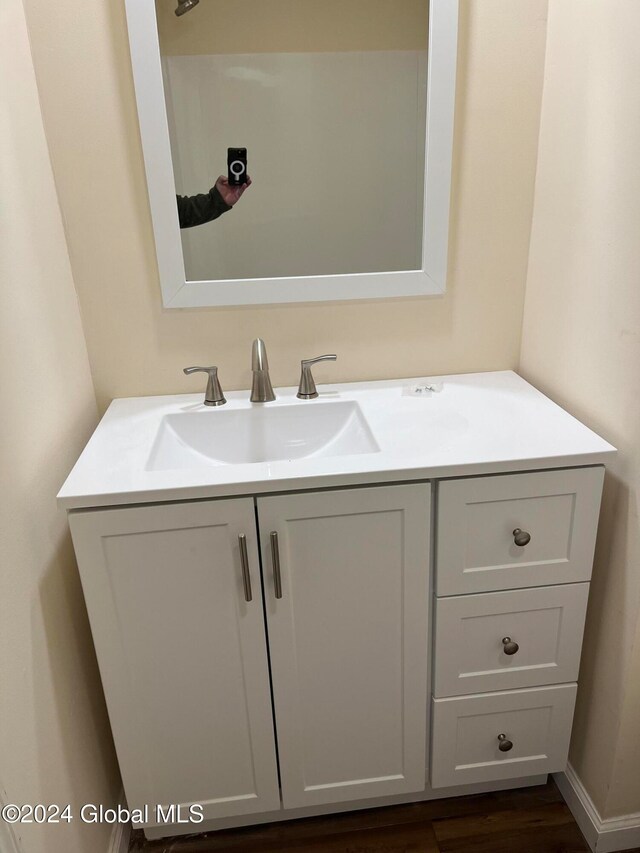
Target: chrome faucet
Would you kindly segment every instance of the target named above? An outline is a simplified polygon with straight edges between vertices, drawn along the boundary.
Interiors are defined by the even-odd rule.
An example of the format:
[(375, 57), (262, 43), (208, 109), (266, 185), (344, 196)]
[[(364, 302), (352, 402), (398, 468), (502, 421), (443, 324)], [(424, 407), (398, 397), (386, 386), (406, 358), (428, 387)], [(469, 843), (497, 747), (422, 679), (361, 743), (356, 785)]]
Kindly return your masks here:
[(252, 359), (251, 366), (253, 373), (253, 378), (250, 399), (251, 402), (268, 402), (276, 399), (272, 386), (270, 378), (266, 348), (263, 340), (259, 338), (253, 341), (252, 350)]

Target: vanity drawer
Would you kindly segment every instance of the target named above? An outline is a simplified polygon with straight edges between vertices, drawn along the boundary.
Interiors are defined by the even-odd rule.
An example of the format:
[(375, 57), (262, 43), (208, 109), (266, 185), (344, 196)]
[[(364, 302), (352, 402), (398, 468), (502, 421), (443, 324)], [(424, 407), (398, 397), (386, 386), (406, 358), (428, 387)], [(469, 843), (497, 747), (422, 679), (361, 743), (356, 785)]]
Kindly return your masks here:
[(523, 777), (561, 771), (566, 766), (577, 687), (576, 683), (557, 686), (433, 700), (433, 724), (431, 785), (436, 788)]
[[(440, 482), (438, 489), (436, 575), (437, 595), (444, 596), (590, 580), (604, 472), (601, 466), (552, 471), (467, 478)], [(516, 545), (516, 537), (527, 544)]]
[(514, 689), (573, 681), (577, 680), (589, 588), (589, 583), (583, 583), (437, 599), (436, 609), (434, 694), (437, 698), (484, 692)]

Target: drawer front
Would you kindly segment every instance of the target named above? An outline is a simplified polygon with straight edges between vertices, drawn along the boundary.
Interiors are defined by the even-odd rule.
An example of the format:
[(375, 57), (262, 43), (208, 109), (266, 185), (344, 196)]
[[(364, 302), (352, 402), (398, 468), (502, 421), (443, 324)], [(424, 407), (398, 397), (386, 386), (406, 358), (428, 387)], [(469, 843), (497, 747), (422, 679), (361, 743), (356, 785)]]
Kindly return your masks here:
[(438, 698), (491, 691), (506, 690), (574, 681), (577, 679), (589, 588), (589, 583), (583, 583), (437, 599), (436, 607), (435, 662), (434, 695)]
[(577, 685), (569, 684), (551, 687), (433, 700), (432, 757), (431, 784), (436, 788), (523, 777), (561, 771), (566, 766)]
[[(440, 482), (438, 489), (436, 584), (437, 595), (442, 596), (585, 581), (590, 580), (604, 472), (603, 466), (463, 479)], [(522, 533), (516, 537), (513, 532), (519, 529)], [(523, 542), (527, 544), (516, 544), (516, 538)]]

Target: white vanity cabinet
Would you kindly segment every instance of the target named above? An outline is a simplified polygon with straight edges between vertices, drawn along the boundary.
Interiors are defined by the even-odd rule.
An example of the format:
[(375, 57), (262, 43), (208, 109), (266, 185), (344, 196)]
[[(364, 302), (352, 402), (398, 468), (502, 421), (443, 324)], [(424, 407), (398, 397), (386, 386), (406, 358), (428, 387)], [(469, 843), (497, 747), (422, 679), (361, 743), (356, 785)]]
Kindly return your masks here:
[[(413, 393), (425, 380), (393, 380), (330, 386), (315, 400), (300, 401), (295, 388), (280, 389), (270, 404), (251, 404), (246, 391), (229, 392), (223, 409), (204, 407), (201, 394), (114, 400), (59, 494), (69, 517), (128, 806), (151, 806), (143, 831), (150, 838), (536, 784), (566, 767), (604, 472), (616, 450), (511, 371), (443, 377), (439, 391)], [(202, 805), (203, 823), (162, 822), (153, 805)], [(158, 445), (167, 440), (172, 451), (160, 460)], [(229, 447), (241, 455), (230, 463)]]
[[(70, 522), (128, 803), (134, 809), (150, 804), (202, 805), (206, 827), (324, 809), (426, 798), (435, 789), (524, 780), (563, 769), (567, 759), (603, 476), (603, 466), (390, 485), (74, 511)], [(188, 831), (180, 825), (161, 826), (151, 820), (144, 827), (150, 837)]]
[[(425, 789), (429, 642), (430, 484), (417, 484), (223, 500), (212, 500), (71, 513), (70, 522), (128, 803), (132, 809), (151, 804), (202, 804), (206, 820), (421, 791)], [(278, 747), (282, 802), (278, 783), (276, 743)], [(258, 529), (261, 538), (262, 572), (258, 552)]]

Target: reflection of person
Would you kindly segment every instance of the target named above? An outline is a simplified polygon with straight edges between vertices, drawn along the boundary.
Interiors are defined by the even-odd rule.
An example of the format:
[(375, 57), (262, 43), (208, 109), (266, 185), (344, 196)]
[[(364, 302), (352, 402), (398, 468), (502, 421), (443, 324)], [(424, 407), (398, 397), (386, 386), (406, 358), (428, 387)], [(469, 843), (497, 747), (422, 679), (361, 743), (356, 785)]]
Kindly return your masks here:
[(188, 228), (204, 224), (217, 218), (234, 206), (251, 183), (251, 179), (247, 175), (247, 183), (239, 186), (231, 186), (226, 177), (221, 175), (208, 193), (191, 196), (176, 196), (180, 229)]

